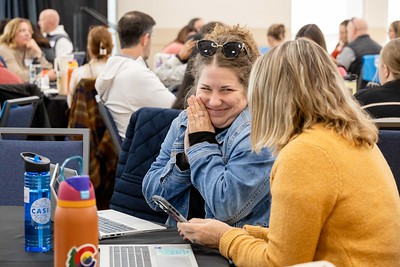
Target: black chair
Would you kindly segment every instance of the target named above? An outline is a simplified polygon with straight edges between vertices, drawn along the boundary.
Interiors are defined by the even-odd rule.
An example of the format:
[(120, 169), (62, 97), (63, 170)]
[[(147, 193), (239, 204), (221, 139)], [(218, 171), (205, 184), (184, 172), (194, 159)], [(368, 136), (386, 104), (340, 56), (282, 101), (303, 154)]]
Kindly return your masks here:
[(122, 140), (118, 132), (118, 130), (113, 119), (111, 114), (107, 107), (105, 106), (99, 95), (96, 95), (95, 98), (99, 108), (100, 114), (109, 132), (118, 154), (120, 154), (121, 150)]
[(379, 137), (378, 146), (383, 154), (391, 169), (395, 179), (400, 194), (400, 118), (394, 117), (390, 118), (382, 118), (374, 119), (375, 123), (380, 130), (379, 133)]
[[(0, 160), (1, 164), (0, 179), (0, 205), (23, 205), (24, 169), (24, 163), (20, 155), (21, 152), (32, 152), (46, 157), (50, 159), (51, 163), (58, 163), (62, 164), (68, 157), (79, 155), (83, 157), (83, 173), (88, 175), (89, 163), (89, 129), (85, 128), (74, 129), (64, 128), (24, 128), (0, 127)], [(81, 136), (82, 140), (76, 141), (52, 141), (30, 140), (4, 140), (5, 135), (18, 135), (46, 135)], [(67, 166), (78, 171), (78, 162), (73, 162)]]
[(110, 202), (110, 208), (144, 219), (161, 223), (165, 223), (167, 216), (163, 211), (154, 211), (147, 203), (142, 192), (142, 183), (143, 179), (151, 165), (159, 154), (162, 143), (170, 127), (171, 122), (178, 116), (181, 111), (173, 109), (153, 108), (141, 108), (132, 114), (126, 133), (126, 137), (122, 145), (122, 151), (120, 154), (117, 167), (114, 192)]

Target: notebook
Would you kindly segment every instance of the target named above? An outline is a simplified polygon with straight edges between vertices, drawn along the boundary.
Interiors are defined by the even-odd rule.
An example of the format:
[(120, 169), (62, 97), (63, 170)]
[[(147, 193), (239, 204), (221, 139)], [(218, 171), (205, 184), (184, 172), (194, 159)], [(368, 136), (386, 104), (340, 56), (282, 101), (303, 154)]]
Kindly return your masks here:
[[(109, 209), (107, 210), (102, 210), (98, 211), (99, 225), (99, 239), (111, 238), (119, 236), (127, 235), (146, 232), (166, 229), (167, 228), (158, 224), (135, 217), (124, 213)], [(51, 217), (53, 220), (56, 205), (58, 198), (58, 190), (60, 182), (58, 179), (59, 177), (59, 164), (51, 164), (50, 168), (51, 178), (50, 184), (52, 197), (51, 198), (52, 212)], [(64, 177), (66, 178), (78, 175), (76, 171), (68, 168), (64, 168)]]
[(100, 255), (99, 257), (100, 261), (100, 266), (105, 267), (123, 267), (128, 266), (133, 267), (137, 266), (150, 267), (155, 267), (159, 266), (166, 267), (194, 267), (198, 266), (192, 250), (190, 244), (173, 244), (151, 245), (133, 245), (128, 244), (124, 245), (99, 245)]

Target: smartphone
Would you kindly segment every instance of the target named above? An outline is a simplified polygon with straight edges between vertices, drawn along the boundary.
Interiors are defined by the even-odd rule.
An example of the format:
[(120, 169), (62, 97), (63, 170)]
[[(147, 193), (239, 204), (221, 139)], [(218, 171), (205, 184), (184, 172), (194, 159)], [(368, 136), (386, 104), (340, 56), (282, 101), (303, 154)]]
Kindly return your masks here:
[(167, 200), (160, 196), (156, 195), (155, 194), (152, 198), (155, 203), (170, 216), (176, 221), (179, 222), (187, 222), (186, 218), (182, 216), (179, 211), (174, 208)]

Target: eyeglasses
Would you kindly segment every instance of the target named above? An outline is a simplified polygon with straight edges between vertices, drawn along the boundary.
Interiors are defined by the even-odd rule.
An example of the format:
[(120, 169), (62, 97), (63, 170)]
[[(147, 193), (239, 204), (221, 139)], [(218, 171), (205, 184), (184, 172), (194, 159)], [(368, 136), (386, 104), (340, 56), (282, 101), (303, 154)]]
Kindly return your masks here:
[(223, 55), (227, 58), (234, 58), (238, 57), (241, 51), (244, 50), (244, 51), (247, 56), (247, 51), (245, 47), (245, 44), (241, 42), (227, 42), (221, 45), (220, 45), (213, 41), (209, 40), (198, 40), (196, 46), (199, 54), (206, 57), (210, 57), (214, 55), (219, 47), (222, 47), (222, 51)]

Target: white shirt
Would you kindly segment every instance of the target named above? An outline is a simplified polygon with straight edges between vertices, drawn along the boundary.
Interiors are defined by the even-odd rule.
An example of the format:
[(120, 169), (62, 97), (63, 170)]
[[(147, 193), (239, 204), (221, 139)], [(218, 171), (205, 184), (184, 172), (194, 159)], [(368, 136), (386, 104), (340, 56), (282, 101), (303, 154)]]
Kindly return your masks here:
[[(73, 53), (73, 45), (71, 41), (67, 38), (60, 38), (56, 43), (50, 42), (50, 46), (55, 48), (55, 56), (58, 57), (66, 55)], [(65, 36), (68, 37), (68, 35), (65, 31), (63, 25), (60, 25), (53, 31), (46, 34), (51, 35), (56, 35), (60, 34)]]
[(147, 67), (144, 61), (141, 57), (135, 60), (131, 57), (118, 55), (109, 58), (103, 71), (97, 79), (95, 86), (98, 93), (110, 112), (118, 129), (119, 135), (125, 139), (125, 133), (130, 120), (131, 115), (140, 108), (145, 107), (150, 107), (171, 108), (176, 98), (161, 82), (157, 76)]

